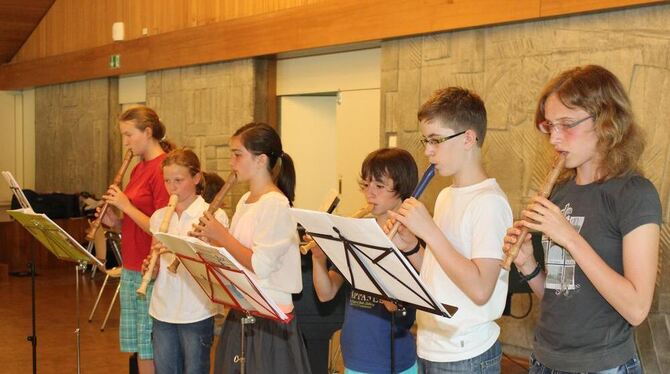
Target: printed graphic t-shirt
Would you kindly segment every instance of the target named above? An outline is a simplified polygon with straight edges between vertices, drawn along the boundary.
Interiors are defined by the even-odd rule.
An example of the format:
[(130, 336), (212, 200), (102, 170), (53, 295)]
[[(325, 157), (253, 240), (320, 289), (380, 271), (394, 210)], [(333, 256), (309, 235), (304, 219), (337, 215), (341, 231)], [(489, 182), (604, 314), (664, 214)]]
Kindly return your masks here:
[[(544, 236), (543, 242), (547, 275), (541, 307), (542, 311), (536, 332), (534, 348), (537, 359), (545, 365), (555, 370), (574, 372), (590, 372), (604, 370), (618, 366), (632, 358), (635, 352), (635, 345), (632, 326), (605, 300), (586, 277), (567, 251)], [(551, 198), (580, 234), (606, 263), (619, 274), (623, 274), (623, 237), (639, 226), (650, 223), (661, 224), (661, 208), (658, 193), (649, 180), (639, 176), (629, 176), (586, 185), (578, 185), (572, 180), (556, 188)]]

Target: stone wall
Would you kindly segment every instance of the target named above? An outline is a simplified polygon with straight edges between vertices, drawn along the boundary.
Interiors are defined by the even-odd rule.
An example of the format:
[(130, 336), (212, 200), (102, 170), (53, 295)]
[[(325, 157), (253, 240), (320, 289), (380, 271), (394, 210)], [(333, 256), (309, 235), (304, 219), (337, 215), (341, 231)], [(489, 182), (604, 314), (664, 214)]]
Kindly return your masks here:
[[(449, 86), (462, 86), (478, 92), (487, 104), (489, 128), (483, 151), (487, 171), (499, 181), (509, 198), (516, 216), (541, 183), (548, 169), (552, 153), (546, 140), (535, 131), (532, 122), (538, 93), (548, 80), (564, 69), (583, 64), (599, 64), (613, 71), (625, 85), (631, 97), (637, 118), (647, 134), (647, 148), (643, 156), (644, 171), (658, 189), (663, 203), (664, 223), (661, 238), (662, 253), (652, 314), (668, 314), (670, 308), (670, 131), (670, 4), (656, 6), (453, 32), (390, 41), (382, 43), (382, 126), (385, 132), (398, 134), (398, 145), (412, 151), (417, 159), (426, 164), (420, 145), (416, 115), (419, 106), (438, 88)], [(536, 299), (530, 317), (518, 321), (504, 316), (502, 339), (508, 349), (516, 347), (522, 352), (532, 346), (532, 334), (538, 311)], [(437, 192), (449, 182), (433, 183), (423, 200), (432, 204)], [(514, 298), (514, 314), (521, 314), (529, 303), (525, 294)]]
[[(225, 178), (230, 171), (228, 142), (231, 135), (237, 128), (251, 121), (268, 121), (268, 74), (269, 62), (263, 59), (248, 59), (229, 62), (165, 70), (147, 73), (147, 105), (155, 109), (166, 126), (168, 138), (179, 146), (185, 146), (194, 150), (200, 157), (204, 170), (216, 172)], [(88, 191), (100, 195), (106, 189), (121, 163), (121, 140), (116, 119), (120, 110), (118, 102), (118, 82), (116, 77), (36, 88), (36, 189), (41, 192), (67, 192)], [(246, 190), (246, 186), (238, 185), (224, 203), (230, 215), (236, 202)]]
[(35, 106), (36, 168), (35, 189), (40, 192), (55, 192), (72, 193), (82, 191), (88, 191), (99, 195), (110, 183), (110, 163), (109, 154), (111, 135), (110, 118), (115, 118), (118, 104), (113, 105), (109, 103), (118, 103), (118, 90), (115, 77), (87, 81), (41, 87), (36, 89)]
[[(250, 121), (267, 121), (267, 74), (268, 62), (261, 59), (247, 59), (236, 61), (165, 70), (147, 73), (147, 105), (155, 109), (167, 128), (167, 137), (178, 145), (188, 147), (195, 151), (202, 163), (205, 171), (217, 172), (225, 179), (230, 171), (229, 163), (230, 153), (228, 145), (229, 139), (236, 129)], [(227, 197), (224, 205), (230, 217), (237, 201), (248, 188), (244, 185), (237, 185)]]

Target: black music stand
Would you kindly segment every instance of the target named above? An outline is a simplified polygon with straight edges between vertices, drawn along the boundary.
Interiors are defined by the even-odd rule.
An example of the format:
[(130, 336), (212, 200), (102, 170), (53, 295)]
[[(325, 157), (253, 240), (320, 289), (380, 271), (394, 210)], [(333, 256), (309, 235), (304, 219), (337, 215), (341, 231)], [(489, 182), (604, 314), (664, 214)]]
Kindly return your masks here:
[[(7, 211), (7, 213), (28, 230), (38, 241), (58, 258), (62, 260), (76, 263), (75, 270), (76, 292), (76, 311), (77, 327), (75, 331), (76, 343), (77, 373), (80, 373), (80, 330), (79, 297), (79, 269), (83, 271), (88, 264), (94, 264), (104, 269), (104, 265), (96, 258), (88, 252), (73, 238), (44, 214), (38, 214), (34, 212), (20, 186), (11, 173), (3, 170), (2, 174), (22, 208), (20, 209)], [(33, 373), (36, 373), (36, 354), (37, 338), (36, 334), (35, 291), (35, 250), (32, 246), (32, 261), (29, 265), (32, 284), (31, 288), (32, 318), (32, 335), (26, 339), (32, 343), (32, 356)]]
[(457, 307), (440, 303), (431, 295), (410, 263), (388, 238), (374, 220), (369, 218), (353, 218), (341, 217), (325, 213), (292, 208), (292, 213), (296, 220), (305, 227), (308, 234), (312, 236), (350, 285), (357, 291), (377, 296), (390, 301), (413, 306), (418, 309), (449, 318), (457, 311)]
[[(34, 245), (31, 248), (31, 262), (28, 263), (28, 273), (31, 278), (31, 299), (32, 321), (32, 335), (27, 337), (27, 340), (31, 343), (32, 349), (32, 363), (33, 373), (36, 373), (37, 342), (36, 329), (36, 314), (35, 291), (35, 279), (36, 275), (35, 262), (35, 250)], [(29, 202), (15, 178), (9, 171), (2, 171), (2, 175), (8, 184), (12, 192), (22, 209), (27, 212), (34, 212)], [(22, 275), (25, 273), (18, 273)]]
[(255, 322), (255, 317), (270, 319), (284, 323), (288, 323), (291, 319), (279, 307), (258, 285), (255, 275), (242, 266), (238, 261), (223, 248), (211, 246), (196, 238), (175, 235), (164, 233), (158, 233), (153, 235), (179, 258), (181, 262), (212, 302), (230, 307), (246, 314), (241, 319), (241, 346), (240, 355), (235, 358), (235, 362), (240, 364), (240, 373), (245, 374), (245, 326)]
[[(76, 294), (76, 311), (77, 327), (75, 331), (76, 343), (77, 373), (80, 373), (80, 323), (79, 300), (79, 270), (83, 272), (88, 264), (93, 264), (104, 269), (104, 265), (100, 261), (87, 251), (73, 238), (44, 214), (37, 214), (28, 209), (13, 210), (6, 212), (18, 221), (25, 228), (45, 247), (59, 259), (62, 260), (76, 263), (75, 268)], [(36, 344), (36, 338), (34, 338), (33, 344)]]
[[(393, 302), (399, 305), (411, 305), (418, 309), (449, 318), (457, 311), (457, 307), (439, 303), (428, 291), (411, 264), (389, 239), (373, 219), (360, 219), (335, 216), (325, 213), (293, 208), (291, 213), (299, 223), (306, 228), (306, 232), (315, 240), (354, 290), (379, 297)], [(394, 370), (393, 347), (393, 334), (391, 334), (391, 369)], [(392, 314), (392, 324), (395, 319)]]

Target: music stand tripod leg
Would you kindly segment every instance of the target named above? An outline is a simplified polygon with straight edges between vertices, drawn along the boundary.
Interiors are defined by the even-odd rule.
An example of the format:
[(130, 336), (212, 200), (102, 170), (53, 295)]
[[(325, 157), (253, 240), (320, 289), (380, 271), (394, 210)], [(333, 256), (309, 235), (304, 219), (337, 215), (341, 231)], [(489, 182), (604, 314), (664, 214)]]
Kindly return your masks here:
[(245, 353), (245, 349), (246, 345), (245, 340), (245, 325), (255, 323), (255, 317), (251, 316), (252, 315), (247, 314), (240, 319), (241, 329), (241, 345), (240, 354), (234, 357), (234, 362), (240, 364), (240, 374), (245, 374), (245, 360), (246, 362)]
[(115, 302), (118, 296), (120, 288), (120, 281), (117, 286), (116, 290), (112, 299), (104, 320), (101, 326), (100, 331), (104, 331), (105, 328), (109, 317), (113, 308)]
[(107, 273), (104, 280), (97, 297), (95, 302), (88, 319), (88, 322), (92, 322), (93, 316), (99, 304), (103, 291), (105, 288), (109, 278), (109, 276)]
[(76, 301), (76, 314), (77, 326), (75, 331), (76, 339), (76, 351), (77, 369), (77, 373), (80, 374), (81, 370), (80, 359), (80, 310), (79, 302), (80, 304), (79, 285), (79, 271), (81, 270), (82, 274), (84, 274), (86, 267), (86, 262), (79, 262), (75, 267)]

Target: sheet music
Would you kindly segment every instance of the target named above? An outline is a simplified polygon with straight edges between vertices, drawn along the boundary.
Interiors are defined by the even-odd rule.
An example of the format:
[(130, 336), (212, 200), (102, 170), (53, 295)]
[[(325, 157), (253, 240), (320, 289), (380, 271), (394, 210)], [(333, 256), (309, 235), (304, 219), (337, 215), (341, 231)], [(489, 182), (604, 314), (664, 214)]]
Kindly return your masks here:
[(212, 301), (221, 304), (258, 316), (288, 322), (290, 319), (279, 307), (258, 285), (256, 276), (245, 268), (224, 248), (212, 246), (196, 238), (163, 233), (158, 233), (154, 236), (181, 259), (182, 263)]
[(38, 214), (22, 208), (17, 210), (10, 210), (6, 212), (13, 217), (23, 226), (41, 243), (59, 259), (74, 262), (83, 262), (95, 265), (99, 267), (104, 267), (104, 264), (81, 246), (73, 237), (44, 214)]
[(449, 306), (450, 311), (430, 294), (413, 267), (372, 218), (354, 218), (342, 217), (320, 212), (292, 208), (291, 211), (297, 222), (301, 224), (319, 245), (337, 268), (354, 289), (415, 306), (420, 309), (440, 315), (450, 317), (457, 308)]

